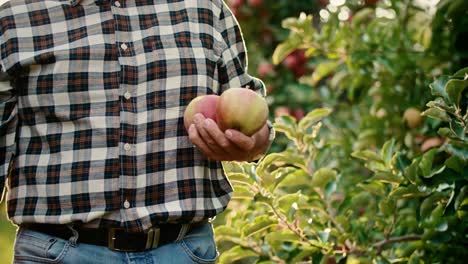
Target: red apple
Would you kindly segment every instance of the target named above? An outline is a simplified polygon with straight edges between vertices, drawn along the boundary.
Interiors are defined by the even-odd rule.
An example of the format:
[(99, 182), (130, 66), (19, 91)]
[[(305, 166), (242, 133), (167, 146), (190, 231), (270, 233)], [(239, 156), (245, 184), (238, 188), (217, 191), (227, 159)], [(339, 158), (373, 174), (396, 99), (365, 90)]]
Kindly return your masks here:
[(306, 114), (304, 110), (299, 108), (300, 109), (296, 109), (292, 111), (292, 116), (293, 116), (298, 120), (302, 119), (305, 115)]
[(421, 151), (424, 152), (425, 152), (430, 149), (434, 147), (438, 147), (442, 145), (444, 142), (444, 140), (442, 138), (438, 137), (433, 137), (425, 140), (421, 146)]
[(274, 68), (272, 64), (268, 62), (261, 62), (258, 66), (258, 73), (260, 78), (266, 78), (264, 77), (272, 76), (274, 73)]
[(228, 129), (234, 129), (239, 131), (248, 136), (252, 135), (263, 127), (268, 117), (268, 106), (265, 99), (250, 89), (244, 88), (230, 88), (221, 94), (218, 104), (217, 118), (218, 124), (221, 130), (224, 131)]
[(220, 96), (215, 95), (203, 95), (195, 98), (190, 102), (186, 109), (184, 113), (184, 125), (187, 131), (193, 122), (194, 115), (198, 113), (202, 113), (205, 118), (209, 118), (215, 121), (217, 120), (217, 108)]

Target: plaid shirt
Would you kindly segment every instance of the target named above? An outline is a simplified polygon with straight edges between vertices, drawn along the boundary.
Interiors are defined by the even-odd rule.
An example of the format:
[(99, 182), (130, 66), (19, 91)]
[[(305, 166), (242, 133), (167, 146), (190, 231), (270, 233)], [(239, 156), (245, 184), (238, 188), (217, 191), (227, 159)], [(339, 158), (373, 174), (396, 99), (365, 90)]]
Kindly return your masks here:
[(8, 214), (13, 223), (60, 223), (81, 222), (98, 227), (122, 226), (131, 231), (141, 231), (161, 222), (176, 222), (183, 223), (202, 220), (220, 213), (228, 204), (232, 190), (219, 162), (208, 160), (192, 144), (183, 125), (183, 113), (189, 102), (198, 95), (219, 94), (231, 87), (249, 87), (264, 96), (266, 91), (261, 81), (247, 74), (245, 45), (237, 22), (222, 0), (13, 0), (0, 7), (1, 82), (0, 89), (0, 193), (7, 186)]

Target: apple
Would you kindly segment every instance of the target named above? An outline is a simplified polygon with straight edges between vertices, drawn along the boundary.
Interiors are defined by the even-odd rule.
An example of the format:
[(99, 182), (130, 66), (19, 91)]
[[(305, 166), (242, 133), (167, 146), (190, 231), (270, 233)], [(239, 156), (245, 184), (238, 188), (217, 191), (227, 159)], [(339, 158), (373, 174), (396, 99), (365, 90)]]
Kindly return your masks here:
[(291, 110), (286, 106), (279, 106), (275, 108), (275, 118), (282, 116), (289, 115), (291, 115)]
[(306, 69), (305, 65), (307, 61), (307, 57), (305, 55), (305, 51), (303, 50), (296, 50), (287, 55), (283, 61), (283, 65), (295, 74), (296, 77), (300, 77), (307, 73), (309, 69)]
[(299, 108), (292, 111), (292, 116), (296, 118), (298, 120), (302, 119), (306, 114), (304, 110)]
[(258, 66), (258, 68), (257, 70), (260, 78), (263, 78), (274, 75), (274, 68), (272, 64), (268, 62), (264, 61), (265, 62), (261, 62)]
[(220, 96), (216, 95), (203, 95), (195, 98), (190, 102), (186, 109), (184, 113), (184, 125), (187, 131), (192, 123), (195, 113), (201, 113), (206, 118), (210, 118), (216, 122), (217, 118), (217, 108)]
[(421, 150), (422, 152), (426, 152), (428, 150), (434, 147), (436, 147), (441, 146), (444, 142), (444, 140), (442, 138), (438, 137), (433, 137), (425, 140), (421, 146)]
[(408, 127), (413, 128), (419, 127), (422, 123), (422, 119), (421, 112), (417, 109), (413, 107), (409, 107), (411, 108), (406, 109), (403, 115), (403, 118), (406, 122), (408, 126)]
[(218, 104), (217, 111), (217, 119), (218, 125), (222, 131), (229, 129), (234, 129), (239, 131), (248, 136), (252, 135), (263, 127), (268, 117), (268, 106), (264, 98), (248, 88), (230, 88), (221, 94)]

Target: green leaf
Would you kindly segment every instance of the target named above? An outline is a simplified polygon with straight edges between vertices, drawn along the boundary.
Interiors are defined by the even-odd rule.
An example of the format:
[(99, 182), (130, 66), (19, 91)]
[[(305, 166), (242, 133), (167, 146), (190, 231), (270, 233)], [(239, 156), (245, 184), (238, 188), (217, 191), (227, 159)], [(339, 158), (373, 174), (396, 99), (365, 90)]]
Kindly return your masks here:
[(279, 220), (271, 216), (263, 215), (262, 216), (256, 217), (253, 222), (247, 225), (242, 229), (242, 233), (244, 237), (248, 237), (254, 235), (258, 233), (266, 230), (270, 227), (277, 224)]
[(394, 200), (392, 199), (383, 199), (379, 204), (379, 208), (381, 212), (388, 216), (393, 214), (396, 208), (396, 205)]
[(404, 175), (411, 183), (415, 184), (419, 182), (419, 174), (418, 172), (419, 164), (421, 160), (421, 158), (417, 158), (412, 161), (411, 165), (406, 168), (404, 174)]
[(370, 179), (386, 183), (399, 184), (403, 182), (404, 178), (398, 175), (394, 175), (393, 173), (387, 172), (378, 172)]
[(342, 63), (341, 61), (337, 60), (334, 60), (330, 61), (326, 61), (319, 64), (316, 67), (312, 75), (311, 80), (311, 85), (314, 86), (321, 80), (325, 77), (334, 72)]
[(455, 199), (454, 206), (455, 210), (462, 210), (461, 205), (463, 205), (463, 201), (468, 197), (468, 185), (466, 185), (462, 187), (459, 193)]
[(255, 194), (251, 189), (245, 186), (237, 185), (233, 187), (234, 191), (233, 194), (232, 199), (247, 199), (251, 200), (254, 198)]
[(316, 187), (322, 189), (331, 181), (336, 179), (337, 173), (333, 170), (329, 168), (321, 168), (313, 174), (312, 183), (311, 183), (313, 187)]
[(352, 156), (359, 159), (367, 161), (375, 161), (379, 162), (383, 164), (383, 160), (382, 159), (376, 152), (369, 150), (364, 150), (360, 151), (356, 151), (351, 154), (351, 156)]
[(357, 186), (373, 194), (380, 196), (385, 196), (386, 194), (385, 187), (382, 183), (374, 181), (373, 181), (369, 183), (359, 183)]
[(441, 193), (437, 192), (432, 195), (424, 199), (420, 206), (420, 216), (424, 219), (425, 219), (429, 218), (432, 212), (437, 205), (439, 201), (443, 199), (444, 197), (445, 196)]
[(431, 175), (431, 171), (433, 163), (434, 158), (438, 151), (438, 149), (434, 148), (428, 151), (423, 155), (420, 163), (419, 164), (419, 168), (421, 169), (423, 177), (428, 177)]
[(388, 169), (389, 168), (391, 167), (391, 162), (393, 153), (393, 149), (395, 144), (395, 140), (392, 138), (393, 139), (386, 141), (381, 151), (381, 156)]
[(306, 131), (308, 127), (309, 127), (321, 120), (327, 116), (332, 112), (332, 110), (328, 108), (317, 108), (319, 109), (315, 109), (307, 114), (305, 117), (303, 117), (299, 123), (299, 127), (302, 131)]
[(432, 95), (442, 97), (447, 102), (449, 102), (449, 98), (448, 95), (445, 90), (445, 86), (448, 81), (450, 78), (451, 77), (447, 76), (444, 75), (437, 79), (431, 84), (430, 85)]
[(236, 246), (221, 254), (219, 258), (219, 263), (222, 264), (230, 264), (235, 262), (242, 261), (243, 264), (252, 264), (256, 263), (259, 259), (259, 255), (253, 251), (249, 249), (242, 248), (241, 246)]
[(466, 79), (468, 74), (468, 67), (461, 69), (455, 73), (452, 77), (455, 78)]
[(447, 84), (445, 88), (446, 92), (453, 103), (454, 101), (454, 103), (459, 105), (463, 90), (467, 87), (468, 83), (468, 81), (455, 79), (450, 79)]
[(271, 174), (274, 178), (274, 187), (275, 187), (282, 182), (285, 178), (293, 175), (299, 171), (297, 170), (302, 170), (295, 167), (287, 166), (283, 166), (285, 167), (281, 167), (273, 171)]
[(430, 108), (426, 110), (421, 114), (421, 115), (430, 117), (435, 119), (440, 120), (444, 122), (450, 122), (451, 120), (450, 116), (443, 110), (436, 108)]
[(302, 195), (298, 192), (290, 194), (286, 194), (280, 197), (276, 200), (275, 207), (276, 207), (282, 210), (284, 214), (288, 214), (289, 210), (290, 210), (294, 203), (297, 203)]
[(446, 144), (445, 147), (446, 151), (451, 154), (465, 161), (465, 163), (468, 159), (468, 148), (467, 143), (462, 143), (453, 141), (449, 144)]
[(395, 199), (404, 198), (412, 198), (424, 196), (428, 195), (424, 192), (419, 191), (416, 186), (412, 185), (406, 187), (405, 186), (401, 186), (397, 188), (396, 188), (388, 195), (391, 197)]
[(277, 117), (273, 126), (276, 132), (281, 132), (285, 134), (290, 140), (293, 140), (297, 138), (298, 133), (298, 129), (297, 125), (296, 120), (294, 117), (287, 115), (282, 115), (284, 116)]
[(231, 183), (236, 184), (241, 184), (249, 186), (251, 186), (254, 182), (249, 176), (244, 173), (229, 173), (227, 176)]
[(290, 36), (287, 40), (277, 46), (273, 54), (272, 58), (273, 64), (277, 65), (281, 63), (287, 55), (288, 55), (292, 52), (300, 47), (303, 42), (302, 38), (299, 34), (295, 34)]
[(270, 233), (265, 236), (265, 240), (266, 240), (268, 244), (280, 243), (287, 242), (300, 242), (300, 237), (296, 234), (289, 230), (281, 230), (279, 231), (275, 231)]
[(289, 166), (290, 167), (294, 166), (299, 168), (306, 169), (304, 158), (303, 156), (297, 153), (288, 150), (280, 153), (272, 153), (263, 158), (256, 170), (257, 175), (261, 178), (261, 185), (268, 188), (272, 186), (277, 186), (284, 178), (283, 176), (279, 182), (277, 180), (280, 176), (271, 173), (269, 168), (277, 168)]
[(217, 226), (214, 230), (214, 234), (215, 232), (216, 236), (224, 236), (239, 237), (240, 235), (240, 234), (237, 229), (234, 228), (229, 226), (223, 225), (221, 226)]
[(465, 165), (466, 167), (466, 161), (464, 161), (458, 157), (456, 156), (452, 156), (449, 158), (444, 162), (445, 166), (457, 172), (461, 173)]

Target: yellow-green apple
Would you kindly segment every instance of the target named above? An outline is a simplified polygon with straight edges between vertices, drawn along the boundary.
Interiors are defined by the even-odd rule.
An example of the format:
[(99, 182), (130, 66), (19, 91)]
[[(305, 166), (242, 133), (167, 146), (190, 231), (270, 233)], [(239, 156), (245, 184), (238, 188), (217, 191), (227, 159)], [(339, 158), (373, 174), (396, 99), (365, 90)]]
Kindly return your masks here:
[(421, 112), (417, 109), (413, 107), (409, 107), (411, 108), (406, 109), (403, 115), (403, 118), (406, 122), (408, 126), (408, 127), (413, 128), (419, 127), (422, 123), (422, 119)]
[(252, 135), (263, 127), (268, 117), (268, 106), (264, 98), (248, 88), (230, 88), (221, 94), (218, 104), (217, 119), (218, 125), (222, 131), (229, 129), (235, 129), (249, 136)]
[(216, 95), (203, 95), (195, 98), (190, 102), (186, 109), (184, 113), (184, 125), (187, 131), (192, 123), (195, 113), (201, 113), (206, 118), (210, 118), (216, 122), (217, 118), (217, 107), (220, 97)]

